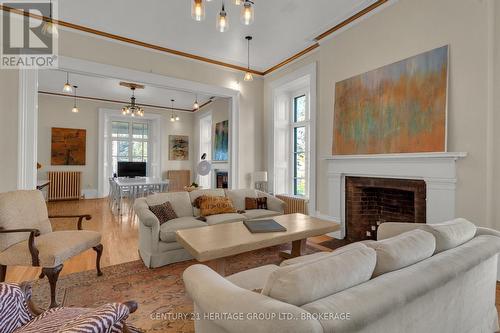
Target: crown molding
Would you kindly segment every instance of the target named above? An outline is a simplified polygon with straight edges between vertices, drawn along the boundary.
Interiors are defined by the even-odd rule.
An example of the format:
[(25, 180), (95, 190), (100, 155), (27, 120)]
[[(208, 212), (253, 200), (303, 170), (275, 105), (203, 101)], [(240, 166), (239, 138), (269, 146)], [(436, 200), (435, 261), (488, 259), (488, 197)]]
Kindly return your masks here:
[(264, 71), (260, 71), (229, 63), (169, 48), (110, 33), (103, 31), (75, 24), (61, 20), (57, 20), (32, 13), (28, 13), (5, 5), (0, 4), (0, 10), (7, 11), (48, 22), (51, 22), (57, 25), (71, 29), (126, 43), (158, 51), (220, 66), (244, 72), (249, 71), (256, 75), (263, 76), (268, 74), (311, 52), (320, 46), (319, 41), (345, 27), (388, 2), (390, 0), (378, 0), (378, 1), (360, 11), (328, 30), (314, 38), (314, 44), (295, 54), (281, 62)]

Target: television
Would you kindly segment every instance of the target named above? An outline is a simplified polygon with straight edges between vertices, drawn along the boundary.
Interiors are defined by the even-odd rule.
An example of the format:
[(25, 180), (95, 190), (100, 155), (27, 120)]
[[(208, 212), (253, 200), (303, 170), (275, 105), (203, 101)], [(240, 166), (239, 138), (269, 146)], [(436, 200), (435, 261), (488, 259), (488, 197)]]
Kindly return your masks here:
[(145, 177), (146, 175), (146, 162), (118, 162), (117, 170), (118, 176), (119, 177)]

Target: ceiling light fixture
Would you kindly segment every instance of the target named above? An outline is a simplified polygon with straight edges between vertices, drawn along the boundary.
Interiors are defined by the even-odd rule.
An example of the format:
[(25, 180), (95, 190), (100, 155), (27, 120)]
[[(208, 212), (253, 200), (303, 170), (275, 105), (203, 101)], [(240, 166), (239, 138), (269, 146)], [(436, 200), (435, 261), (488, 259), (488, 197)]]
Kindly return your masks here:
[(228, 30), (229, 28), (229, 24), (226, 11), (225, 10), (224, 1), (222, 1), (222, 6), (221, 10), (217, 19), (216, 26), (218, 31), (220, 32), (224, 32)]
[(199, 108), (199, 104), (197, 99), (197, 95), (196, 93), (196, 98), (194, 104), (193, 103), (193, 108), (194, 110), (198, 110)]
[(254, 2), (250, 0), (245, 0), (243, 4), (243, 6), (241, 10), (241, 22), (245, 25), (249, 25), (253, 23), (254, 19), (254, 7), (253, 9)]
[(135, 91), (137, 88), (141, 89), (145, 86), (129, 83), (121, 82), (120, 85), (129, 87), (132, 91), (131, 101), (130, 104), (126, 105), (122, 108), (122, 114), (125, 115), (129, 115), (133, 117), (138, 116), (143, 117), (144, 115), (144, 110), (140, 105), (136, 104)]
[(234, 4), (238, 6), (242, 4), (242, 0), (233, 0)]
[(77, 106), (77, 88), (79, 88), (75, 85), (74, 87), (73, 85), (74, 91), (74, 105), (72, 109), (73, 114), (74, 113), (78, 113), (79, 112), (79, 108)]
[(52, 10), (53, 6), (52, 1), (50, 1), (49, 6), (50, 6), (49, 9), (50, 10), (49, 15), (49, 19), (45, 19), (47, 20), (43, 23), (42, 29), (42, 33), (46, 35), (52, 35), (56, 36), (58, 35), (58, 31), (57, 26), (53, 23)]
[(71, 84), (69, 82), (69, 72), (66, 72), (67, 79), (66, 82), (63, 87), (63, 92), (69, 93), (73, 92), (73, 88)]
[(204, 0), (192, 0), (191, 14), (193, 19), (197, 21), (201, 21), (204, 20), (205, 16), (205, 7)]
[(246, 36), (245, 38), (247, 41), (247, 70), (244, 77), (244, 81), (251, 81), (253, 80), (253, 76), (251, 72), (250, 71), (250, 41), (252, 40), (252, 36)]
[(173, 99), (171, 99), (171, 114), (170, 121), (173, 122), (180, 120), (179, 116), (175, 116), (174, 113), (174, 104), (175, 100)]

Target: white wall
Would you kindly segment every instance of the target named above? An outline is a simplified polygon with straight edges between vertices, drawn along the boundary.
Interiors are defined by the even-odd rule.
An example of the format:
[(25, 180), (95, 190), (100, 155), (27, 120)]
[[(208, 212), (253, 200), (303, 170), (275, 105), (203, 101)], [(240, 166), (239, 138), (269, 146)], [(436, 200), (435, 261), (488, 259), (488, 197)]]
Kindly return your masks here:
[(18, 102), (17, 98), (19, 79), (19, 70), (0, 70), (0, 160), (0, 192), (17, 189), (17, 160), (18, 156), (17, 152), (18, 118)]
[[(80, 112), (75, 114), (71, 112), (73, 100), (69, 98), (39, 94), (38, 144), (38, 162), (42, 164), (42, 168), (38, 172), (39, 178), (46, 178), (46, 171), (69, 170), (82, 172), (82, 190), (98, 190), (98, 108), (115, 109), (121, 109), (120, 104), (86, 100), (78, 100)], [(192, 153), (194, 148), (192, 139), (193, 127), (193, 115), (189, 113), (179, 112), (180, 120), (174, 123), (170, 121), (170, 111), (161, 109), (145, 108), (146, 113), (162, 114), (162, 132), (161, 136), (162, 144), (162, 174), (165, 178), (167, 170), (192, 169)], [(87, 130), (86, 153), (86, 166), (50, 166), (51, 152), (51, 127), (78, 128)], [(187, 135), (190, 139), (190, 161), (169, 161), (168, 150), (168, 135)]]
[[(498, 140), (491, 134), (492, 128), (488, 127), (490, 109), (488, 101), (493, 97), (488, 94), (488, 74), (494, 70), (488, 60), (488, 53), (495, 39), (488, 37), (492, 30), (493, 24), (492, 19), (500, 19), (500, 12), (490, 16), (493, 0), (401, 0), (336, 36), (323, 42), (314, 53), (265, 78), (265, 98), (269, 93), (269, 83), (313, 61), (318, 62), (318, 106), (316, 135), (318, 156), (317, 175), (317, 209), (326, 213), (328, 207), (326, 181), (326, 163), (320, 156), (331, 155), (332, 142), (335, 83), (347, 78), (444, 45), (450, 44), (450, 86), (449, 90), (448, 151), (468, 151), (469, 156), (458, 163), (458, 174), (456, 215), (467, 218), (480, 225), (493, 226), (500, 229), (500, 222), (491, 217), (494, 209), (500, 213), (498, 202), (488, 207), (487, 202), (493, 202), (493, 194), (486, 191), (489, 183), (498, 185), (499, 170), (492, 167), (492, 159), (488, 157), (487, 146), (495, 144), (500, 152)], [(488, 168), (496, 169), (495, 174), (486, 172)], [(500, 64), (500, 60), (497, 55), (496, 64)]]

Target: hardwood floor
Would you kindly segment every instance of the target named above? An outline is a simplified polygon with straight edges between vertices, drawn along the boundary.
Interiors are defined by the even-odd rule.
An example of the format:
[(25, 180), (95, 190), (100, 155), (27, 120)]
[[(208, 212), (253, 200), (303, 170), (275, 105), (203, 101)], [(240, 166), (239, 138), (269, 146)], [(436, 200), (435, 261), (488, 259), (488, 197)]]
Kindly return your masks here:
[[(92, 220), (84, 222), (84, 229), (101, 231), (104, 250), (101, 263), (102, 267), (114, 265), (139, 259), (138, 250), (138, 220), (126, 207), (122, 216), (113, 215), (109, 207), (107, 199), (93, 199), (89, 200), (53, 202), (48, 203), (49, 214), (59, 215), (68, 214), (92, 214)], [(65, 262), (61, 275), (95, 269), (95, 254), (94, 250), (89, 250)], [(24, 267), (9, 267), (6, 278), (7, 282), (19, 282), (37, 279), (40, 273), (40, 268)], [(76, 229), (76, 221), (72, 219), (57, 219), (52, 222), (53, 230), (61, 230)], [(321, 236), (308, 239), (309, 244), (320, 250), (328, 251), (330, 249), (324, 246), (331, 238), (327, 236)], [(500, 284), (497, 283), (496, 296), (496, 305), (500, 315)]]

